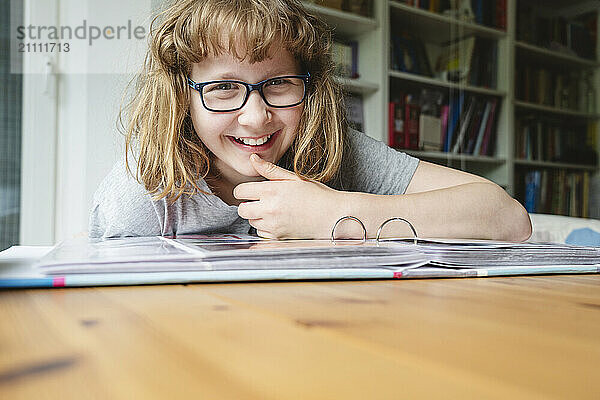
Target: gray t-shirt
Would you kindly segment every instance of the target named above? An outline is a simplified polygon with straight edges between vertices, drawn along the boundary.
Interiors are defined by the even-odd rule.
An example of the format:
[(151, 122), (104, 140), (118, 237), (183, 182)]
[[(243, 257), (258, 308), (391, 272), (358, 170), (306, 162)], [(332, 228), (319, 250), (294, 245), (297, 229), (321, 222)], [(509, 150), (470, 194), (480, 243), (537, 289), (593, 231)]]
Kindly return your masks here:
[[(102, 237), (144, 236), (222, 233), (247, 234), (252, 231), (248, 222), (237, 215), (237, 206), (228, 205), (217, 196), (212, 194), (197, 193), (193, 196), (183, 195), (173, 204), (168, 204), (166, 200), (153, 201), (146, 189), (127, 172), (123, 162), (118, 162), (100, 185), (95, 193), (89, 223), (89, 236), (93, 238)], [(342, 162), (339, 178), (328, 185), (339, 190), (379, 194), (404, 194), (420, 160), (392, 149), (384, 144), (356, 131), (349, 130), (347, 137), (347, 147)], [(212, 193), (204, 179), (199, 179), (198, 186), (206, 192)]]

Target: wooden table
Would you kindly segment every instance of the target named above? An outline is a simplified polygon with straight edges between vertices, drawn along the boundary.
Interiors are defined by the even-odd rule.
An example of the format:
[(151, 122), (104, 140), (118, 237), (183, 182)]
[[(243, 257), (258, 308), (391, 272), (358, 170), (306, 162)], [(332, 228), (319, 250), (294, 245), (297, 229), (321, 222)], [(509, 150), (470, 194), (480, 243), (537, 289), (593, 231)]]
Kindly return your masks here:
[(527, 398), (600, 398), (600, 275), (386, 281), (292, 282), (181, 285), (0, 291), (0, 399), (54, 398), (58, 399), (113, 398), (294, 399), (499, 398), (504, 399)]

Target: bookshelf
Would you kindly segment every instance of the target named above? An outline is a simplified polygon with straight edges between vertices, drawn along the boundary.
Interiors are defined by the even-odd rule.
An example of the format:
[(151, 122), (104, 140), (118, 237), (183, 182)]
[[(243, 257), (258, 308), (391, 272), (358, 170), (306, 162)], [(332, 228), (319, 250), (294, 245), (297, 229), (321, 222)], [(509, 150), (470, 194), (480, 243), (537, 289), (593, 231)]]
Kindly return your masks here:
[[(566, 2), (530, 0), (519, 0), (513, 5), (516, 9), (514, 41), (515, 55), (514, 84), (516, 88), (512, 101), (515, 122), (513, 136), (515, 141), (514, 164), (514, 194), (531, 212), (586, 216), (590, 215), (589, 204), (589, 179), (598, 173), (598, 122), (600, 118), (597, 105), (599, 85), (598, 40), (594, 43), (581, 36), (581, 30), (597, 30), (600, 6), (597, 2), (583, 1)], [(524, 142), (537, 147), (536, 151), (524, 151)], [(556, 154), (556, 146), (562, 149)]]
[[(408, 149), (400, 150), (425, 160), (482, 175), (504, 187), (509, 193), (525, 204), (525, 178), (530, 171), (540, 171), (546, 181), (557, 175), (567, 180), (561, 183), (570, 199), (576, 198), (569, 186), (576, 185), (580, 195), (589, 195), (589, 188), (583, 189), (594, 176), (598, 176), (598, 162), (581, 162), (580, 158), (560, 159), (528, 159), (517, 153), (525, 142), (520, 131), (524, 119), (530, 123), (550, 124), (554, 121), (564, 121), (564, 136), (573, 135), (570, 126), (576, 126), (581, 139), (580, 150), (589, 142), (597, 155), (600, 151), (599, 127), (600, 123), (600, 63), (597, 57), (584, 57), (574, 51), (544, 43), (543, 35), (523, 35), (523, 7), (530, 7), (538, 18), (574, 18), (579, 15), (594, 13), (597, 24), (600, 5), (590, 0), (564, 2), (556, 0), (507, 0), (504, 13), (495, 9), (496, 18), (483, 20), (476, 0), (470, 0), (474, 18), (468, 18), (415, 6), (416, 1), (404, 0), (373, 0), (372, 16), (367, 17), (310, 3), (305, 3), (311, 11), (321, 16), (334, 30), (334, 37), (358, 41), (358, 59), (359, 79), (340, 79), (347, 92), (363, 97), (364, 133), (389, 144), (390, 103), (400, 95), (439, 92), (445, 96), (445, 101), (451, 106), (451, 100), (462, 93), (481, 102), (497, 102), (497, 113), (494, 117), (492, 130), (495, 134), (492, 154), (465, 154), (461, 145), (456, 153), (451, 151)], [(492, 65), (491, 80), (451, 79), (446, 75), (424, 70), (411, 71), (398, 68), (396, 46), (397, 36), (403, 36), (405, 31), (421, 42), (432, 70), (448, 42), (462, 42), (466, 38), (475, 38), (475, 53), (485, 54), (480, 62)], [(573, 86), (575, 72), (585, 75), (592, 92), (593, 103), (582, 108), (576, 99), (570, 105), (524, 97), (520, 81), (524, 64), (538, 66), (551, 72), (546, 81), (555, 84), (552, 79), (560, 73), (565, 74), (565, 86)], [(561, 199), (562, 210), (552, 209), (550, 197), (545, 208), (533, 211), (581, 216), (586, 215), (587, 200), (577, 199), (577, 204)], [(420, 3), (440, 5), (443, 1), (429, 0)], [(597, 42), (594, 54), (600, 54)], [(482, 0), (489, 5), (496, 1)], [(495, 48), (492, 52), (484, 53), (489, 48)], [(538, 73), (529, 73), (538, 79)]]

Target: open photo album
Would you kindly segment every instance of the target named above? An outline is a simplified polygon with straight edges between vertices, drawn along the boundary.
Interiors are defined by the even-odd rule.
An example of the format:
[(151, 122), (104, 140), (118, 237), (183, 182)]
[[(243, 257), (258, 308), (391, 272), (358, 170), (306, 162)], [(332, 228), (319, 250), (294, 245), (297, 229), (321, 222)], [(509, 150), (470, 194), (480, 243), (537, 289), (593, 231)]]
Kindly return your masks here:
[(12, 264), (0, 263), (0, 287), (50, 287), (244, 281), (275, 280), (363, 279), (388, 279), (454, 277), (475, 277), (534, 274), (600, 273), (600, 248), (547, 243), (519, 243), (477, 240), (435, 239), (407, 239), (357, 240), (269, 240), (251, 236), (229, 235), (193, 235), (174, 238), (162, 237), (136, 237), (100, 240), (83, 238), (72, 239), (62, 242), (41, 258), (27, 263)]

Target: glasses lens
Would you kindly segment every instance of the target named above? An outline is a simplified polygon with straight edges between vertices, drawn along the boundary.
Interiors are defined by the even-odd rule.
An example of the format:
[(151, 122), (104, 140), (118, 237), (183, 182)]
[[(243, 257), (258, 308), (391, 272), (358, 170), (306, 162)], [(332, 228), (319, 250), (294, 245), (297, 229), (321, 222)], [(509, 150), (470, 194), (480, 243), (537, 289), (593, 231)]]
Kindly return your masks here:
[(246, 87), (241, 84), (233, 82), (217, 82), (204, 86), (202, 93), (204, 101), (206, 107), (213, 110), (229, 110), (241, 107), (246, 95)]
[(264, 83), (263, 88), (263, 93), (267, 102), (273, 106), (278, 106), (282, 107), (294, 105), (299, 103), (303, 100), (305, 91), (304, 80), (299, 78), (282, 77), (284, 78), (274, 78)]

